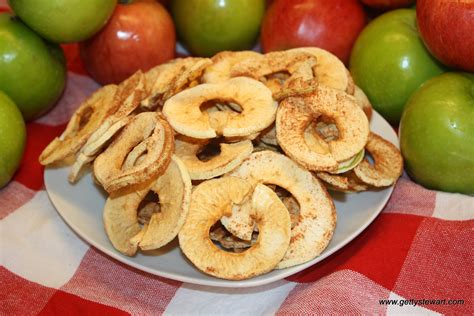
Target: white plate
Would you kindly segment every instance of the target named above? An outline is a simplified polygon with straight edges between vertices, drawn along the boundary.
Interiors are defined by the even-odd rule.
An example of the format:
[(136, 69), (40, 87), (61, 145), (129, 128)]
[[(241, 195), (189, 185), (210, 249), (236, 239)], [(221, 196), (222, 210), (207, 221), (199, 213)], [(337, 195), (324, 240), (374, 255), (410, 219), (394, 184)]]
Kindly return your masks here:
[[(176, 239), (165, 249), (146, 254), (140, 253), (133, 257), (128, 257), (121, 254), (114, 249), (109, 241), (103, 228), (102, 212), (106, 197), (104, 191), (93, 183), (90, 173), (85, 176), (75, 185), (70, 185), (66, 179), (70, 168), (47, 168), (45, 172), (45, 183), (50, 199), (66, 223), (81, 237), (99, 250), (125, 264), (156, 275), (180, 281), (204, 285), (227, 287), (248, 287), (261, 285), (276, 281), (296, 273), (326, 258), (347, 244), (364, 230), (375, 218), (379, 214), (391, 195), (393, 187), (380, 190), (352, 194), (332, 193), (336, 206), (338, 218), (337, 227), (332, 240), (325, 251), (318, 257), (307, 263), (281, 270), (276, 270), (249, 280), (235, 281), (221, 280), (202, 273), (191, 264), (180, 251)], [(398, 146), (398, 139), (393, 129), (378, 113), (374, 112), (371, 124), (372, 130)]]

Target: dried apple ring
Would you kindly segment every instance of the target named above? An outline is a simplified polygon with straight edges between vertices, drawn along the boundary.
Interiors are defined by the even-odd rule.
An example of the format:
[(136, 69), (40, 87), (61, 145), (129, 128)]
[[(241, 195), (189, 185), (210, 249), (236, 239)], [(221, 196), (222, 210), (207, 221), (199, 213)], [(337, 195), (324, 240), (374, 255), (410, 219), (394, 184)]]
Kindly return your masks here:
[[(106, 232), (115, 249), (128, 256), (132, 256), (137, 252), (138, 246), (144, 250), (156, 249), (165, 245), (175, 238), (183, 225), (188, 213), (191, 193), (191, 181), (184, 165), (178, 158), (173, 156), (169, 165), (164, 174), (155, 181), (145, 183), (135, 189), (123, 194), (112, 194), (107, 200), (104, 209), (103, 219)], [(151, 190), (159, 196), (160, 212), (152, 214), (149, 223), (142, 227), (138, 221), (137, 211), (141, 202)]]
[(270, 89), (274, 95), (277, 95), (287, 82), (299, 77), (305, 80), (309, 80), (313, 79), (313, 68), (317, 62), (316, 58), (311, 53), (301, 52), (280, 51), (276, 52), (271, 52), (264, 55), (257, 56), (243, 60), (232, 67), (231, 74), (232, 77), (244, 76), (253, 78), (264, 82)]
[(252, 51), (240, 51), (236, 52), (232, 51), (222, 51), (215, 55), (211, 58), (213, 63), (207, 67), (202, 77), (202, 81), (205, 83), (217, 83), (226, 81), (231, 78), (231, 70), (234, 65), (244, 60), (251, 58), (258, 58), (262, 54)]
[(163, 99), (166, 100), (183, 90), (202, 75), (207, 66), (211, 65), (212, 63), (211, 59), (207, 58), (197, 58), (189, 57), (184, 60), (190, 60), (189, 64), (183, 65), (181, 69), (181, 73), (175, 78), (168, 90), (164, 93)]
[(94, 160), (109, 140), (128, 123), (130, 114), (138, 107), (141, 100), (145, 93), (145, 78), (143, 72), (139, 71), (133, 75), (119, 85), (113, 102), (119, 104), (116, 111), (106, 119), (103, 122), (90, 136), (76, 157), (76, 160), (72, 167), (68, 179), (72, 184), (76, 181), (83, 167)]
[[(299, 215), (298, 220), (291, 231), (291, 241), (287, 252), (276, 268), (285, 268), (306, 262), (318, 256), (327, 246), (332, 237), (336, 224), (336, 213), (333, 201), (321, 183), (309, 172), (284, 155), (269, 151), (263, 151), (251, 154), (239, 167), (228, 174), (230, 176), (242, 178), (255, 185), (259, 183), (279, 186), (287, 190), (299, 204)], [(231, 232), (242, 229), (246, 227), (251, 233), (253, 226), (242, 225), (245, 221), (232, 221), (232, 216), (237, 213), (243, 213), (246, 209), (242, 208), (239, 210), (235, 210), (228, 220), (221, 219), (222, 224)], [(250, 214), (237, 214), (242, 218), (248, 217)], [(241, 227), (231, 227), (235, 225), (241, 225)]]
[[(339, 131), (334, 123), (322, 121), (310, 124), (306, 130), (305, 129), (304, 137), (306, 144), (313, 150), (317, 152), (329, 152), (329, 146), (326, 144), (332, 141), (338, 139), (339, 135)], [(365, 150), (362, 150), (354, 156), (344, 161), (338, 162), (338, 166), (335, 170), (331, 170), (330, 173), (334, 174), (338, 174), (346, 172), (352, 169), (361, 162), (364, 157)]]
[(109, 115), (116, 111), (119, 104), (113, 101), (117, 90), (117, 85), (107, 85), (98, 90), (82, 103), (72, 116), (65, 130), (60, 137), (56, 137), (43, 151), (38, 159), (42, 165), (48, 165), (62, 160), (76, 153), (86, 142), (91, 135)]
[[(273, 94), (274, 99), (280, 102), (280, 101), (289, 97), (297, 97), (307, 95), (313, 93), (317, 89), (317, 85), (314, 80), (308, 80), (301, 77), (297, 77), (287, 81), (284, 86), (280, 90), (279, 92)], [(278, 146), (278, 141), (276, 135), (276, 128), (275, 123), (260, 133), (260, 140), (269, 145)]]
[(181, 65), (185, 62), (180, 57), (163, 64), (161, 64), (151, 69), (145, 73), (146, 90), (146, 94), (140, 104), (140, 107), (145, 110), (154, 110), (160, 106), (162, 106), (163, 100), (163, 96), (170, 87), (175, 79), (181, 73)]
[[(222, 83), (210, 84), (202, 84), (181, 92), (166, 101), (163, 109), (163, 113), (173, 128), (179, 133), (190, 137), (207, 139), (216, 137), (220, 135), (227, 137), (248, 136), (264, 129), (272, 124), (275, 118), (277, 105), (272, 98), (271, 91), (258, 81), (243, 77), (237, 77)], [(209, 113), (202, 111), (201, 106), (206, 103), (215, 100), (236, 103), (242, 108), (242, 112), (218, 111)]]
[(403, 171), (403, 159), (398, 148), (390, 142), (374, 133), (370, 133), (365, 149), (370, 154), (374, 160), (373, 166), (367, 159), (365, 159), (353, 169), (356, 176), (364, 183), (377, 187), (385, 187), (394, 184), (401, 175)]
[(316, 57), (317, 62), (313, 69), (317, 82), (322, 85), (335, 89), (346, 91), (349, 87), (349, 79), (346, 67), (344, 65), (336, 56), (325, 50), (317, 47), (305, 47), (303, 48), (297, 48), (288, 50), (287, 52), (300, 53), (305, 53), (310, 54)]
[[(254, 187), (248, 182), (242, 179), (233, 177), (223, 177), (223, 178), (208, 180), (198, 185), (192, 192), (191, 203), (187, 219), (178, 236), (181, 249), (186, 256), (199, 270), (216, 277), (233, 280), (240, 280), (250, 278), (271, 271), (281, 260), (285, 254), (290, 241), (290, 218), (287, 210), (276, 194), (266, 186), (260, 184)], [(259, 230), (259, 234), (256, 243), (245, 251), (240, 253), (227, 252), (214, 245), (209, 236), (210, 229), (222, 216), (228, 215), (233, 205), (240, 205), (246, 201), (250, 199), (251, 207), (250, 214), (254, 218)]]
[[(151, 180), (163, 172), (169, 163), (174, 147), (173, 131), (161, 114), (154, 112), (144, 112), (135, 116), (104, 152), (97, 157), (94, 163), (94, 174), (99, 183), (101, 183), (106, 191), (112, 192), (127, 186), (134, 185)], [(129, 155), (137, 145), (141, 146), (142, 141), (145, 141), (146, 147), (146, 154), (139, 164), (129, 167), (130, 164), (125, 164), (128, 168), (124, 168), (124, 163)]]
[(76, 182), (78, 178), (83, 167), (93, 161), (100, 153), (112, 137), (125, 126), (129, 123), (132, 117), (128, 116), (123, 118), (111, 125), (107, 124), (103, 125), (95, 132), (94, 132), (78, 154), (74, 163), (71, 168), (68, 178), (68, 180), (72, 183)]
[[(278, 143), (287, 155), (307, 169), (315, 171), (336, 171), (339, 163), (349, 159), (361, 151), (366, 144), (369, 132), (369, 122), (361, 108), (356, 104), (355, 99), (344, 92), (321, 86), (312, 94), (307, 96), (287, 98), (281, 102), (277, 113), (276, 128)], [(305, 131), (311, 123), (322, 116), (331, 118), (338, 129), (338, 138), (327, 143), (320, 139), (315, 139), (324, 145), (321, 150), (317, 150), (308, 144), (305, 138)]]
[(198, 155), (203, 148), (207, 145), (208, 141), (192, 139), (178, 135), (175, 139), (175, 153), (183, 162), (187, 168), (192, 180), (203, 180), (213, 178), (221, 175), (234, 169), (247, 157), (253, 152), (253, 146), (251, 140), (246, 140), (235, 143), (219, 143), (220, 151), (218, 155), (204, 161), (199, 159)]
[(164, 101), (173, 95), (184, 89), (193, 81), (200, 77), (206, 67), (212, 63), (209, 58), (190, 57), (186, 58), (178, 58), (166, 63), (157, 66), (148, 71), (145, 75), (147, 92), (140, 104), (141, 108), (149, 110), (153, 110), (163, 105)]

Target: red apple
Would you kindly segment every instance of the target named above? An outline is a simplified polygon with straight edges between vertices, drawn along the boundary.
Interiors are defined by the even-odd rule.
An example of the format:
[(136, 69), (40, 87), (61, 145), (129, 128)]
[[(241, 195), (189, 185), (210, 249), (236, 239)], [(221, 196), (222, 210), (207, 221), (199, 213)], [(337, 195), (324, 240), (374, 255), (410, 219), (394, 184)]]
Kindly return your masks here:
[(358, 35), (365, 25), (367, 19), (363, 7), (359, 1), (355, 0), (275, 0), (269, 7), (262, 24), (261, 39), (262, 48), (264, 52), (287, 49), (304, 46), (316, 46), (328, 50), (340, 58), (343, 62), (347, 63), (353, 45)]
[(474, 0), (455, 1), (451, 0), (417, 0), (417, 16), (418, 26), (424, 42), (432, 54), (444, 64), (474, 73)]
[(107, 24), (101, 31), (91, 38), (80, 44), (81, 57), (87, 70), (94, 79), (101, 84), (118, 83), (124, 80), (139, 69), (145, 71), (174, 57), (175, 52), (176, 38), (174, 24), (168, 12), (160, 3), (148, 0), (138, 0), (128, 4), (118, 4), (112, 16)]
[(398, 8), (407, 7), (415, 3), (415, 0), (361, 0), (364, 4), (372, 8), (383, 10), (390, 10)]

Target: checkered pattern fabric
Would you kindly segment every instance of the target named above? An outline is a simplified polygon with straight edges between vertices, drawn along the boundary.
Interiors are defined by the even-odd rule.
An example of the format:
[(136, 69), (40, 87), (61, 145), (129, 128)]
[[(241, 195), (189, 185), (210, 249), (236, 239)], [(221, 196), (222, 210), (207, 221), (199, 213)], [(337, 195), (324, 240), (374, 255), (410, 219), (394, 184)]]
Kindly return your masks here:
[[(221, 289), (178, 282), (148, 274), (115, 261), (84, 242), (62, 221), (46, 195), (43, 180), (43, 169), (38, 162), (39, 153), (53, 138), (61, 133), (76, 106), (99, 86), (84, 73), (76, 45), (65, 45), (69, 71), (67, 88), (60, 102), (49, 114), (27, 125), (28, 137), (26, 151), (20, 168), (12, 182), (0, 191), (1, 266), (0, 271), (0, 315), (64, 314), (106, 314), (111, 315), (134, 314), (200, 314), (204, 315), (263, 314), (455, 314), (474, 315), (473, 300), (474, 197), (427, 190), (413, 182), (405, 175), (398, 182), (391, 198), (381, 214), (366, 230), (348, 245), (322, 262), (286, 279), (260, 287), (247, 289)], [(413, 300), (446, 300), (445, 304), (431, 304), (419, 302), (416, 307), (406, 302)], [(395, 305), (380, 304), (384, 300), (397, 300)], [(0, 7), (6, 8), (5, 0), (0, 0)], [(448, 300), (464, 300), (452, 303), (448, 305)]]

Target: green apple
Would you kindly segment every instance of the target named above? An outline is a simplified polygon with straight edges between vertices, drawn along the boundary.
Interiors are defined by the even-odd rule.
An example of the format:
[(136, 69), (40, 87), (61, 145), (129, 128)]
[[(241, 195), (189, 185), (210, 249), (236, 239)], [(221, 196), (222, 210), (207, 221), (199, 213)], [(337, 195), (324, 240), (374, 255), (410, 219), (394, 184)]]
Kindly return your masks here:
[(369, 98), (375, 109), (392, 124), (398, 124), (404, 107), (410, 95), (425, 81), (444, 72), (443, 66), (432, 57), (424, 46), (416, 25), (416, 12), (412, 9), (400, 9), (383, 14), (371, 22), (361, 33), (355, 43), (350, 60), (350, 70), (356, 84), (362, 88)]
[(7, 95), (0, 91), (0, 189), (11, 180), (21, 161), (25, 146), (26, 138), (26, 129), (21, 113), (15, 104)]
[(18, 19), (7, 13), (0, 13), (0, 87), (18, 106), (26, 120), (31, 120), (44, 113), (53, 106), (60, 96), (65, 86), (66, 72), (65, 59), (61, 47), (55, 44), (48, 43), (31, 30)]
[(8, 0), (9, 4), (14, 11), (26, 24), (43, 37), (53, 42), (61, 43), (81, 41), (90, 37), (103, 27), (114, 10), (117, 0), (15, 0)]
[(406, 171), (414, 180), (427, 188), (469, 194), (474, 194), (474, 74), (460, 73), (446, 73), (428, 81), (418, 90), (410, 98), (403, 113), (400, 124), (400, 136), (401, 150), (405, 160)]
[(171, 5), (171, 11), (175, 22), (178, 35), (182, 42), (192, 54), (202, 56), (211, 56), (220, 51), (227, 50), (242, 50), (252, 48), (257, 38), (261, 22), (265, 9), (265, 0), (172, 0)]

